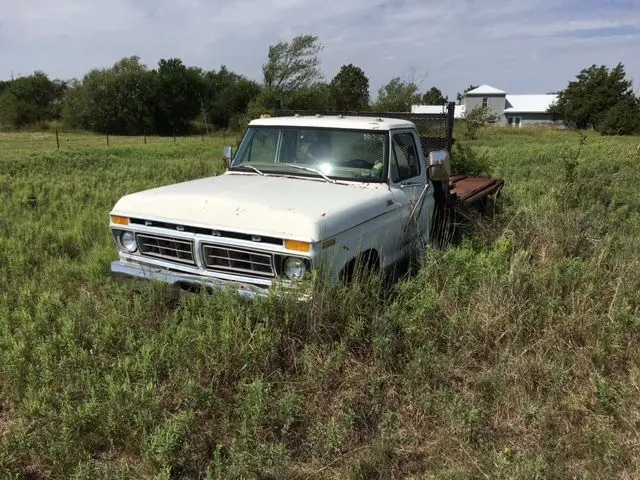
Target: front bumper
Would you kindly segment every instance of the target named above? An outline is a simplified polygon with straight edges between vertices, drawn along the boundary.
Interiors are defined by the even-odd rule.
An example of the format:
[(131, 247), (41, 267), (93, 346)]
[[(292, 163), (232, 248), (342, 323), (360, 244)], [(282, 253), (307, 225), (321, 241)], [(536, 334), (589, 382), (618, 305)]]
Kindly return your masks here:
[(153, 267), (115, 261), (111, 263), (111, 269), (112, 275), (116, 278), (133, 278), (159, 281), (182, 287), (204, 288), (226, 290), (231, 289), (236, 291), (240, 295), (250, 299), (254, 299), (260, 297), (265, 297), (270, 293), (268, 289), (245, 283), (200, 276), (181, 272), (172, 271), (159, 267)]

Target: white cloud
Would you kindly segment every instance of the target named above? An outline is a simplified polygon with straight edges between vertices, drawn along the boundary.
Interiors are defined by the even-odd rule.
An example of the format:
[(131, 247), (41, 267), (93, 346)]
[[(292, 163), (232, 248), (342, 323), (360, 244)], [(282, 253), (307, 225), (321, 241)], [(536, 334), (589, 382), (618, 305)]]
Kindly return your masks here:
[(626, 0), (577, 0), (524, 2), (517, 0), (323, 0), (236, 0), (232, 2), (217, 0), (113, 0), (101, 3), (73, 0), (15, 2), (0, 0), (0, 78), (42, 70), (57, 78), (79, 77), (91, 68), (108, 66), (124, 56), (137, 55), (151, 67), (161, 58), (180, 57), (188, 64), (211, 69), (224, 65), (259, 81), (269, 45), (301, 33), (317, 34), (325, 46), (321, 55), (326, 78), (330, 79), (342, 64), (353, 63), (363, 68), (370, 78), (372, 94), (394, 76), (407, 76), (410, 65), (426, 76), (423, 89), (435, 85), (451, 96), (471, 83), (488, 83), (514, 93), (541, 93), (562, 88), (581, 69), (593, 63), (612, 65), (623, 62), (636, 87), (640, 87), (640, 57), (637, 52), (640, 29), (640, 4)]
[(569, 35), (582, 34), (586, 32), (593, 32), (595, 36), (599, 30), (606, 30), (632, 28), (636, 28), (640, 29), (640, 18), (632, 17), (630, 18), (622, 18), (614, 20), (575, 20), (540, 24), (510, 25), (490, 28), (483, 30), (489, 38), (508, 38), (516, 36), (525, 37), (541, 37), (561, 35)]

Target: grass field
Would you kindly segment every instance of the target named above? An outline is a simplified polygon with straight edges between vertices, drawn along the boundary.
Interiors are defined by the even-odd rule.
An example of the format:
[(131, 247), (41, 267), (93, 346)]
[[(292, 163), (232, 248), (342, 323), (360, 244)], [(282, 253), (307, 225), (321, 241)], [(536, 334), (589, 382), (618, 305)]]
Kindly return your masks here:
[(478, 226), (477, 235), (449, 248), (430, 251), (418, 276), (399, 285), (385, 305), (365, 288), (341, 290), (315, 300), (307, 312), (290, 301), (270, 299), (249, 304), (227, 295), (193, 295), (178, 299), (163, 285), (143, 285), (140, 292), (111, 281), (108, 268), (116, 253), (108, 231), (108, 211), (119, 197), (129, 192), (221, 172), (221, 139), (168, 139), (112, 138), (108, 148), (103, 136), (67, 135), (58, 152), (50, 134), (0, 134), (0, 477), (13, 479), (178, 478), (238, 479), (325, 478), (450, 478), (640, 478), (640, 139), (587, 136), (581, 148), (578, 134), (539, 129), (515, 131), (493, 130), (465, 144), (465, 165), (506, 179), (502, 212)]

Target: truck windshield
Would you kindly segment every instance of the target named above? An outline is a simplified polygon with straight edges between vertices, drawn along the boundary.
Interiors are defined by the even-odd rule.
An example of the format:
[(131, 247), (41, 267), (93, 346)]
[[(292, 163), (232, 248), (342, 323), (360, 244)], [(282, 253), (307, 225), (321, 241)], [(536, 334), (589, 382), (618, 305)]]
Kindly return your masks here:
[[(322, 128), (304, 128), (273, 126), (253, 126), (248, 129), (231, 167), (232, 170), (256, 169), (266, 174), (287, 174), (316, 177), (321, 177), (315, 170), (332, 179), (367, 182), (384, 182), (386, 173), (385, 160), (388, 149), (388, 133), (383, 131), (379, 132)], [(307, 170), (297, 168), (291, 164), (310, 168)]]

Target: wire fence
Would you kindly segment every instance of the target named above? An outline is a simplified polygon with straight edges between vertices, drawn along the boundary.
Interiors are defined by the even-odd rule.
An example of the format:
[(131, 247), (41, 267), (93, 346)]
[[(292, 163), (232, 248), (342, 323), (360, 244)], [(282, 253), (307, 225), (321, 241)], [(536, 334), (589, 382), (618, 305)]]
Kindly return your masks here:
[[(169, 143), (210, 144), (214, 146), (231, 145), (236, 149), (243, 132), (231, 132), (223, 130), (207, 133), (201, 132), (194, 134), (168, 136), (148, 135), (144, 134), (135, 136), (102, 134), (83, 131), (76, 131), (57, 127), (46, 130), (11, 132), (0, 132), (0, 150), (28, 151), (59, 150), (82, 148), (100, 148), (125, 147), (165, 144)], [(332, 115), (380, 117), (388, 117), (407, 120), (415, 124), (420, 134), (424, 151), (427, 156), (430, 151), (446, 149), (450, 151), (453, 141), (454, 110), (455, 104), (450, 102), (442, 113), (429, 113), (350, 111), (325, 111), (309, 109), (285, 109), (277, 102), (274, 109), (274, 116), (303, 115)]]
[(125, 135), (110, 135), (56, 128), (47, 130), (31, 131), (0, 132), (0, 151), (28, 152), (33, 151), (69, 150), (83, 148), (109, 148), (163, 145), (172, 144), (203, 144), (217, 146), (229, 144), (235, 146), (241, 133), (233, 133), (222, 131), (209, 134), (199, 134), (168, 136), (146, 135), (129, 136)]

